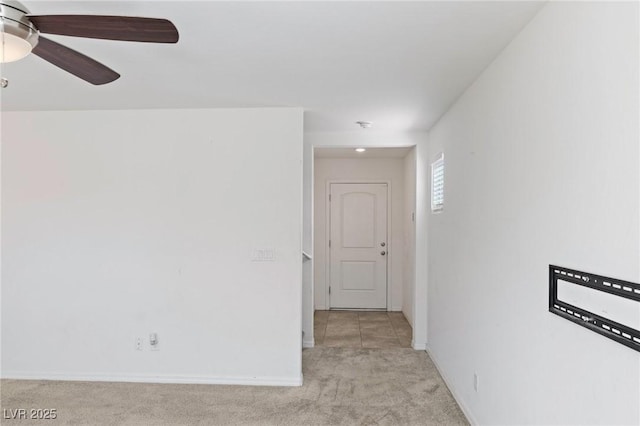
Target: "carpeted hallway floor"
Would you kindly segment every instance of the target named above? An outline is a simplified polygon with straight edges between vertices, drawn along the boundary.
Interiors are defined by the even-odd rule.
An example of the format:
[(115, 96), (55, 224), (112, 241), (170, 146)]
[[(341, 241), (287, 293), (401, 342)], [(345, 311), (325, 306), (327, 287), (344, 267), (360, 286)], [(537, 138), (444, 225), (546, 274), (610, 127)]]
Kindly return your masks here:
[(395, 425), (402, 424), (425, 425), (444, 425), (467, 424), (466, 420), (425, 352), (402, 348), (388, 349), (369, 349), (319, 347), (303, 351), (304, 369), (304, 385), (300, 387), (277, 388), (265, 387), (157, 384), (24, 381), (3, 380), (1, 384), (2, 409), (31, 408), (57, 408), (58, 419), (49, 421), (2, 420), (2, 424), (131, 425), (227, 425), (231, 424), (272, 425), (366, 425)]
[[(3, 425), (19, 424), (76, 425), (370, 425), (447, 425), (468, 424), (426, 352), (400, 347), (387, 348), (337, 347), (321, 346), (303, 350), (303, 365), (304, 383), (303, 387), (273, 387), (83, 382), (1, 380), (0, 387)], [(21, 408), (56, 408), (57, 420), (8, 420), (11, 411)]]

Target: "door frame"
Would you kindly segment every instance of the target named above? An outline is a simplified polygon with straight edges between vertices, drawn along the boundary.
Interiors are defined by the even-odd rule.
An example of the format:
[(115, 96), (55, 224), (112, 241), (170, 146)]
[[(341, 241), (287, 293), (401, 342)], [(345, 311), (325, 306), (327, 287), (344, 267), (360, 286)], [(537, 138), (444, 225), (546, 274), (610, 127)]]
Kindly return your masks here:
[(325, 262), (325, 274), (324, 291), (327, 309), (331, 311), (331, 297), (329, 293), (329, 283), (331, 275), (331, 267), (329, 242), (331, 233), (331, 203), (328, 202), (332, 184), (386, 184), (387, 188), (387, 248), (386, 289), (386, 305), (385, 312), (389, 312), (392, 305), (392, 293), (389, 278), (391, 276), (392, 264), (391, 260), (395, 251), (392, 245), (391, 231), (392, 219), (391, 214), (392, 184), (390, 180), (378, 179), (330, 179), (325, 182), (325, 231), (324, 240), (325, 257), (328, 261)]

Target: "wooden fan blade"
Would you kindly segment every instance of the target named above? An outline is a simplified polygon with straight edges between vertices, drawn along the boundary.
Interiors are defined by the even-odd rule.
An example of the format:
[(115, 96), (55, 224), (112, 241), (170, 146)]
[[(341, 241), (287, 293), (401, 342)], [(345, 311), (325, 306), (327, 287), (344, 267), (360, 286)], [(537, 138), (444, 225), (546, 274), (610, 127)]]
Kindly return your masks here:
[(58, 43), (40, 36), (37, 45), (31, 52), (56, 66), (94, 85), (100, 85), (112, 82), (120, 77), (119, 74), (102, 64), (74, 50), (64, 46)]
[(176, 43), (179, 38), (178, 30), (170, 21), (163, 19), (116, 16), (84, 15), (28, 15), (28, 19), (32, 22), (41, 33), (53, 34), (89, 38), (128, 41), (163, 43)]

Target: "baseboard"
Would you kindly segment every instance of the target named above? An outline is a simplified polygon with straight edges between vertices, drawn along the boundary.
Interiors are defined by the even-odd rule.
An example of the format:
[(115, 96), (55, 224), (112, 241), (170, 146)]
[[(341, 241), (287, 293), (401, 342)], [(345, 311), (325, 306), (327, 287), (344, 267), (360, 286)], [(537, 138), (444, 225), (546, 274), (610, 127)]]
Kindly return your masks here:
[(413, 349), (416, 350), (427, 350), (427, 346), (426, 343), (417, 343), (414, 341), (412, 341), (411, 344)]
[(470, 424), (474, 426), (479, 424), (479, 423), (472, 414), (468, 407), (464, 403), (455, 390), (451, 382), (440, 366), (436, 358), (427, 346), (425, 350), (429, 356), (446, 385), (447, 387)]
[(392, 312), (402, 312), (402, 306), (398, 307), (393, 307), (389, 310)]
[(11, 372), (3, 371), (1, 379), (30, 380), (73, 381), (104, 382), (158, 383), (169, 384), (201, 384), (224, 385), (269, 386), (286, 386), (291, 387), (298, 386), (302, 386), (303, 382), (302, 372), (298, 377), (285, 378), (279, 377), (238, 377), (194, 376), (172, 375), (124, 375), (61, 373), (16, 372)]
[(315, 346), (315, 342), (314, 339), (309, 339), (307, 340), (303, 340), (303, 348), (312, 348)]

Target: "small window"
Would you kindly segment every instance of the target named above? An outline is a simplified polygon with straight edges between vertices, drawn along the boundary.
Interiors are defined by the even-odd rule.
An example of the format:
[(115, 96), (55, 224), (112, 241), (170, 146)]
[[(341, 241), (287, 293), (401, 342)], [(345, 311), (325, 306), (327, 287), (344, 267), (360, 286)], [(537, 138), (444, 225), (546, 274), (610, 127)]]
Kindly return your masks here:
[(440, 154), (436, 161), (433, 162), (431, 166), (431, 208), (432, 212), (442, 211), (444, 203), (444, 154)]

